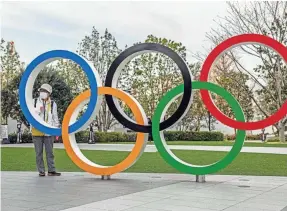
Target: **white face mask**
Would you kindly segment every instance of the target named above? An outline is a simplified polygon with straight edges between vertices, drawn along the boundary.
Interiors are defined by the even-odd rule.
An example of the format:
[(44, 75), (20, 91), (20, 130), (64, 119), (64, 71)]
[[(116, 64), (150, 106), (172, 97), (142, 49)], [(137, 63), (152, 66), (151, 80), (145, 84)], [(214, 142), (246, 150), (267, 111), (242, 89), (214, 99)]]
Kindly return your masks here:
[(40, 92), (40, 98), (43, 99), (47, 99), (48, 97), (48, 93), (44, 92)]

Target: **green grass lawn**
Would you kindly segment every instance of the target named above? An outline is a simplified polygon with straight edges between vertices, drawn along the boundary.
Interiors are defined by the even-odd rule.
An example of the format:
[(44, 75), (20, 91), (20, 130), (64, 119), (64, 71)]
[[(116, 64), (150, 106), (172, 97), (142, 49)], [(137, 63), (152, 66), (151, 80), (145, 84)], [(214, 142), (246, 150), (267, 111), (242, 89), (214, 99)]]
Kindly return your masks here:
[[(264, 154), (254, 153), (240, 153), (233, 163), (216, 174), (237, 175), (257, 175), (280, 176), (287, 176), (287, 155)], [(2, 166), (2, 171), (36, 171), (35, 160), (35, 153), (33, 148), (1, 148), (2, 153), (1, 154), (2, 158), (1, 162)], [(145, 152), (135, 165), (128, 169), (127, 172), (158, 173), (180, 173), (165, 162), (157, 152)], [(174, 150), (173, 152), (180, 158), (185, 161), (200, 165), (212, 163), (222, 158), (228, 152), (197, 151)], [(83, 150), (82, 152), (91, 160), (100, 164), (107, 165), (112, 165), (122, 160), (127, 156), (128, 152), (104, 151), (99, 151)], [(55, 149), (56, 166), (59, 171), (66, 172), (81, 171), (69, 158), (64, 149)]]
[[(170, 145), (193, 145), (210, 146), (231, 146), (235, 143), (231, 141), (168, 141), (167, 144)], [(272, 143), (258, 143), (246, 142), (245, 141), (244, 146), (253, 147), (287, 147), (287, 143), (276, 143), (278, 142)], [(109, 142), (107, 143), (101, 143), (104, 144), (133, 144), (133, 142)], [(153, 145), (155, 143), (151, 142), (148, 142), (149, 145)], [(101, 144), (100, 142), (99, 144)]]

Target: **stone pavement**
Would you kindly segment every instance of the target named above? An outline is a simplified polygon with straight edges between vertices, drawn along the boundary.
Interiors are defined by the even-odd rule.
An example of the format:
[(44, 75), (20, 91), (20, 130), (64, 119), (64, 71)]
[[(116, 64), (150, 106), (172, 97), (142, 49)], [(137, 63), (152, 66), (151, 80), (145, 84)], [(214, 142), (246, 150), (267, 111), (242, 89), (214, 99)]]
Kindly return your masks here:
[(246, 211), (276, 211), (287, 210), (287, 177), (233, 176), (222, 176), (210, 175), (206, 177), (207, 183), (198, 183), (194, 182), (196, 176), (181, 174), (157, 174), (135, 173), (122, 173), (113, 175), (111, 180), (102, 180), (97, 176), (86, 173), (69, 173), (65, 172), (61, 177), (38, 177), (36, 172), (1, 172), (2, 191), (1, 204), (2, 211), (55, 211), (59, 210), (72, 211), (102, 211), (106, 210), (143, 211), (212, 211), (216, 210), (235, 211), (243, 210)]
[[(80, 149), (91, 150), (97, 150), (118, 151), (131, 151), (134, 146), (134, 144), (91, 144), (79, 143), (78, 145)], [(241, 152), (254, 153), (280, 154), (287, 154), (287, 147), (243, 147), (241, 151)], [(216, 151), (230, 151), (231, 147), (232, 146), (202, 146), (180, 145), (169, 145), (170, 150), (171, 149), (184, 150), (195, 150)], [(26, 147), (30, 148), (34, 147), (33, 144), (29, 143), (27, 144), (9, 144), (1, 145), (1, 147)], [(145, 152), (156, 152), (157, 150), (155, 146), (153, 145), (146, 145)], [(55, 143), (54, 148), (64, 149), (64, 145), (60, 143)]]

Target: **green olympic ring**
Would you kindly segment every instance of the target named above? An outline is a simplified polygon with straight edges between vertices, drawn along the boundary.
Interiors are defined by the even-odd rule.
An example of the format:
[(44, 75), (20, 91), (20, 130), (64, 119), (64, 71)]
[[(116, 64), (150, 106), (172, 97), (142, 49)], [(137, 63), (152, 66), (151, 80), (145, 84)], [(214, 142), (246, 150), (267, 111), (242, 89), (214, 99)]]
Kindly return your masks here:
[[(173, 101), (176, 98), (183, 93), (184, 89), (183, 83), (171, 90), (164, 96), (163, 96), (158, 105), (152, 118), (152, 134), (155, 145), (158, 151), (165, 161), (176, 169), (182, 172), (198, 175), (202, 175), (209, 174), (216, 172), (224, 168), (231, 163), (240, 152), (244, 143), (246, 132), (243, 130), (239, 130), (237, 131), (235, 143), (229, 153), (222, 159), (214, 163), (207, 165), (202, 166), (194, 165), (185, 162), (176, 157), (173, 153), (168, 147), (164, 138), (163, 131), (160, 131), (159, 124), (163, 118), (168, 108)], [(219, 95), (225, 99), (230, 106), (235, 115), (237, 121), (245, 122), (245, 118), (242, 109), (237, 101), (228, 91), (221, 87), (215, 84), (207, 82), (195, 81), (192, 84), (192, 89), (203, 89), (211, 91)]]

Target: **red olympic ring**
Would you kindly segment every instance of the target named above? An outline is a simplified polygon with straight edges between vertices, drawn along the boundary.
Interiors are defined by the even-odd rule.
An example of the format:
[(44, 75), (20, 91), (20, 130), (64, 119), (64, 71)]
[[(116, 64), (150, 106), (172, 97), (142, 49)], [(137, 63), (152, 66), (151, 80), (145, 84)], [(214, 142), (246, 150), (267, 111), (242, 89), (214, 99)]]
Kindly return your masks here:
[[(268, 47), (270, 47), (278, 53), (285, 61), (287, 64), (287, 49), (284, 45), (277, 41), (269, 37), (263, 35), (253, 34), (244, 34), (242, 35), (234, 36), (224, 41), (214, 48), (208, 56), (205, 61), (202, 68), (200, 75), (200, 81), (207, 81), (209, 72), (213, 63), (217, 58), (222, 53), (230, 48), (234, 47), (239, 44), (244, 43), (253, 43), (262, 44)], [(219, 110), (213, 102), (209, 93), (207, 90), (200, 90), (200, 92), (203, 102), (212, 115), (222, 123), (230, 127), (242, 130), (252, 130), (261, 129), (269, 126), (274, 124), (282, 119), (287, 113), (287, 101), (285, 101), (281, 108), (272, 115), (267, 118), (266, 119), (254, 122), (240, 122), (232, 119), (228, 117)]]

